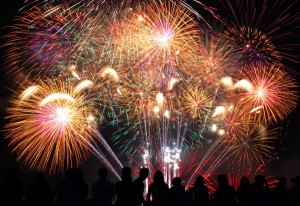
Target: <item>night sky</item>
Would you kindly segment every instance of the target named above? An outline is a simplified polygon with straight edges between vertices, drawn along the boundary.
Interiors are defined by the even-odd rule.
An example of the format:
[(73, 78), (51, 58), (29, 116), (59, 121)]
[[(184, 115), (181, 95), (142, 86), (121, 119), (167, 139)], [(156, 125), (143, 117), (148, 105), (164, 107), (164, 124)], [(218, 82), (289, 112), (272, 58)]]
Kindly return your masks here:
[[(284, 176), (288, 178), (298, 175), (300, 175), (300, 109), (299, 105), (296, 110), (280, 125), (282, 128), (282, 136), (278, 142), (278, 160), (274, 161), (270, 169), (271, 172), (276, 176)], [(18, 166), (23, 176), (28, 177), (26, 181), (32, 181), (33, 173), (20, 163), (16, 162), (16, 155), (10, 153), (10, 150), (7, 146), (7, 141), (3, 139), (3, 131), (2, 131), (0, 141), (0, 182), (7, 168), (14, 165)], [(0, 33), (2, 37), (7, 31), (6, 26), (11, 25), (14, 16), (18, 15), (18, 10), (23, 4), (23, 0), (9, 0), (9, 1), (1, 2), (0, 11)], [(10, 89), (12, 86), (9, 79), (5, 75), (5, 69), (3, 65), (3, 60), (1, 60), (0, 78), (0, 98), (1, 126), (1, 130), (2, 130), (4, 121), (3, 117), (5, 113), (4, 109), (7, 105), (7, 99), (11, 93)], [(96, 172), (101, 163), (94, 158), (90, 158), (84, 163), (83, 167), (85, 174), (85, 178), (88, 183), (90, 183), (96, 180), (97, 176)], [(300, 64), (288, 62), (289, 67), (293, 68), (296, 73), (300, 73), (299, 66)], [(50, 177), (50, 181), (54, 186), (61, 175), (59, 174), (54, 177)], [(295, 54), (300, 55), (300, 48), (294, 50)], [(0, 48), (0, 57), (3, 57), (4, 50)], [(295, 74), (295, 77), (298, 81), (298, 86), (300, 81), (299, 75)], [(212, 2), (212, 6), (218, 5), (213, 0)], [(3, 39), (0, 39), (1, 45), (3, 44)], [(295, 39), (300, 39), (299, 34)], [(207, 5), (209, 5), (209, 1), (205, 1)], [(298, 25), (300, 25), (300, 21), (298, 19)], [(299, 44), (299, 41), (294, 43)], [(294, 9), (300, 9), (296, 7)]]

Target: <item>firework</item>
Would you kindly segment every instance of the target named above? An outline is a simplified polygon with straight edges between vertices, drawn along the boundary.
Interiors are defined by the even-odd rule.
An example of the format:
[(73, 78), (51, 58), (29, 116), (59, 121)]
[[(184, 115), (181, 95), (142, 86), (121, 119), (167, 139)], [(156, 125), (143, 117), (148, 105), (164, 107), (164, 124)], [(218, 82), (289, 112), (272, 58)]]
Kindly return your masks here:
[(200, 37), (201, 32), (197, 23), (193, 17), (192, 13), (180, 4), (175, 1), (158, 2), (154, 1), (150, 1), (150, 3), (146, 3), (139, 7), (135, 13), (128, 17), (121, 28), (117, 25), (122, 30), (116, 38), (119, 42), (117, 44), (121, 46), (119, 50), (122, 53), (118, 56), (124, 56), (126, 62), (135, 63), (140, 65), (140, 70), (145, 70), (146, 73), (150, 73), (149, 69), (153, 70), (157, 70), (158, 74), (165, 66), (165, 64), (170, 64), (170, 70), (176, 67), (183, 69), (187, 69), (185, 65), (190, 64), (196, 56), (194, 55), (199, 47)]
[(263, 123), (276, 122), (288, 116), (292, 110), (296, 107), (297, 103), (297, 87), (295, 82), (292, 77), (280, 68), (276, 66), (270, 66), (255, 65), (244, 67), (242, 71), (241, 77), (248, 81), (253, 87), (247, 87), (248, 89), (240, 95), (238, 95), (240, 99), (240, 104), (245, 106), (252, 115), (255, 120)]
[(226, 146), (229, 150), (228, 154), (228, 158), (237, 163), (238, 168), (257, 168), (261, 165), (266, 165), (266, 161), (267, 162), (275, 158), (273, 155), (275, 149), (274, 142), (277, 138), (277, 130), (268, 130), (264, 126), (258, 125), (251, 125), (246, 131), (247, 133), (242, 134), (239, 136), (232, 137), (228, 136), (225, 138)]
[(290, 54), (291, 48), (295, 46), (292, 44), (287, 45), (282, 43), (282, 39), (290, 38), (297, 33), (297, 21), (299, 20), (300, 14), (298, 11), (294, 11), (293, 7), (297, 5), (297, 1), (284, 1), (286, 2), (279, 1), (269, 2), (265, 0), (259, 3), (253, 0), (249, 1), (235, 0), (233, 1), (227, 0), (222, 3), (230, 17), (230, 21), (226, 22), (227, 29), (225, 31), (223, 37), (228, 40), (231, 45), (236, 49), (236, 53), (240, 55), (240, 63), (242, 65), (255, 63), (272, 64), (279, 66), (283, 66), (282, 59), (297, 62), (297, 57), (291, 53)]
[(45, 6), (35, 6), (29, 11), (23, 12), (23, 15), (16, 20), (16, 24), (10, 28), (12, 32), (6, 37), (8, 40), (6, 44), (8, 50), (6, 58), (10, 74), (19, 81), (22, 79), (21, 73), (31, 74), (34, 76), (38, 74), (42, 75), (47, 74), (65, 74), (70, 72), (79, 78), (76, 73), (76, 69), (81, 71), (89, 67), (89, 69), (99, 62), (107, 49), (107, 39), (110, 35), (106, 33), (105, 24), (107, 24), (104, 6), (99, 8), (96, 3), (87, 4), (81, 2), (74, 4), (62, 4), (58, 6), (49, 5)]
[(10, 141), (10, 145), (18, 155), (18, 159), (22, 159), (28, 165), (32, 168), (36, 168), (43, 171), (47, 169), (53, 172), (57, 169), (61, 171), (68, 167), (77, 166), (87, 158), (89, 152), (88, 145), (93, 143), (95, 134), (93, 130), (98, 124), (94, 121), (90, 121), (89, 116), (96, 111), (94, 108), (88, 107), (86, 100), (83, 96), (77, 95), (75, 100), (73, 93), (73, 88), (68, 84), (61, 81), (57, 81), (53, 82), (49, 79), (44, 81), (38, 81), (35, 86), (25, 87), (32, 84), (28, 82), (24, 86), (26, 93), (33, 88), (38, 88), (24, 99), (24, 91), (19, 99), (17, 96), (12, 102), (12, 107), (7, 110), (9, 114), (7, 118), (11, 122), (6, 125), (7, 137)]
[(190, 88), (186, 91), (183, 94), (183, 98), (182, 103), (183, 111), (188, 114), (193, 118), (200, 119), (201, 121), (199, 122), (204, 122), (209, 113), (210, 113), (214, 96), (213, 96), (211, 92), (205, 90), (205, 89), (196, 86), (195, 88)]

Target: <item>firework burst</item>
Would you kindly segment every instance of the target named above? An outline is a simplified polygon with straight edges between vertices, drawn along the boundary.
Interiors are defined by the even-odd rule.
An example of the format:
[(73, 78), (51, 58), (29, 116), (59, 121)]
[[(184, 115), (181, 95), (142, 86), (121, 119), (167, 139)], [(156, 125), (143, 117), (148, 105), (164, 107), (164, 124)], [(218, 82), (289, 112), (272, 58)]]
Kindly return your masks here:
[(291, 36), (296, 35), (298, 26), (297, 23), (299, 19), (300, 15), (299, 11), (294, 10), (293, 7), (297, 5), (297, 1), (278, 1), (278, 0), (270, 2), (264, 0), (259, 3), (253, 0), (248, 1), (236, 0), (233, 1), (229, 0), (225, 0), (223, 4), (229, 16), (230, 20), (226, 22), (227, 28), (224, 33), (224, 38), (228, 40), (231, 45), (236, 49), (236, 53), (240, 54), (240, 63), (243, 65), (256, 63), (271, 64), (279, 66), (283, 66), (282, 59), (297, 62), (297, 57), (290, 52), (292, 47), (294, 47), (293, 43), (284, 45), (282, 40), (289, 38), (294, 38)]
[(176, 1), (159, 2), (151, 1), (150, 3), (146, 3), (139, 7), (132, 16), (126, 19), (125, 29), (129, 30), (123, 31), (125, 27), (119, 28), (122, 29), (121, 36), (115, 39), (119, 39), (118, 45), (121, 46), (119, 50), (124, 57), (129, 57), (130, 59), (123, 60), (126, 62), (141, 64), (141, 68), (146, 66), (145, 70), (152, 69), (160, 69), (165, 67), (165, 64), (172, 64), (171, 69), (174, 67), (179, 67), (182, 69), (186, 69), (188, 64), (189, 64), (197, 57), (194, 55), (199, 47), (199, 42), (201, 32), (197, 23), (193, 17), (192, 13)]
[(20, 82), (22, 79), (22, 74), (32, 74), (32, 76), (50, 74), (60, 74), (65, 75), (70, 72), (70, 68), (79, 70), (90, 69), (100, 61), (104, 55), (108, 53), (106, 37), (110, 36), (104, 28), (107, 23), (104, 8), (98, 9), (97, 5), (93, 4), (85, 5), (88, 7), (84, 7), (85, 3), (78, 3), (73, 5), (63, 4), (59, 6), (35, 6), (29, 11), (22, 13), (24, 14), (15, 21), (18, 23), (11, 27), (12, 32), (6, 37), (8, 40), (5, 46), (9, 48), (6, 57), (8, 65), (10, 69), (10, 74)]
[(8, 109), (8, 114), (7, 119), (10, 121), (5, 128), (7, 132), (6, 135), (10, 141), (10, 145), (18, 155), (18, 159), (23, 161), (32, 168), (36, 168), (43, 171), (47, 169), (54, 173), (56, 169), (61, 171), (68, 167), (77, 166), (87, 158), (89, 152), (88, 145), (93, 143), (95, 134), (94, 130), (97, 126), (97, 123), (91, 119), (91, 115), (95, 114), (95, 110), (87, 105), (86, 99), (80, 95), (74, 95), (72, 86), (61, 81), (57, 81), (53, 82), (49, 79), (45, 81), (38, 81), (31, 87), (32, 83), (27, 82), (22, 88), (26, 88), (22, 94), (11, 102), (13, 106)]
[(292, 77), (280, 68), (276, 66), (270, 66), (255, 65), (244, 67), (242, 71), (241, 77), (248, 81), (252, 87), (251, 87), (240, 95), (240, 104), (245, 106), (252, 115), (255, 120), (263, 123), (276, 122), (288, 116), (293, 109), (297, 106), (297, 86), (295, 82)]

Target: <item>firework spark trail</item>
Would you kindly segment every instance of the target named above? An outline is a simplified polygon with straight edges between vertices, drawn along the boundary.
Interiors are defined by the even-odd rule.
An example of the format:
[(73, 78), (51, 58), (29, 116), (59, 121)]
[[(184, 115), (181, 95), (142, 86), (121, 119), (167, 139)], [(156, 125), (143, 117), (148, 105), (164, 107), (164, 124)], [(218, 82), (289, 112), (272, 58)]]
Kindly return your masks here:
[(212, 157), (215, 152), (217, 152), (219, 147), (221, 147), (221, 144), (218, 144), (222, 142), (222, 137), (219, 137), (210, 147), (209, 149), (201, 159), (201, 160), (197, 165), (196, 169), (195, 170), (188, 180), (186, 185), (188, 185), (192, 182), (200, 169), (201, 171), (201, 168), (205, 165), (205, 161), (210, 157)]
[(95, 132), (97, 139), (105, 148), (110, 154), (118, 164), (120, 168), (123, 168), (123, 164), (122, 164), (117, 156), (111, 148), (107, 142), (104, 138), (99, 132), (98, 130), (95, 130)]
[[(87, 141), (85, 141), (87, 140), (83, 137), (80, 138), (88, 145), (87, 149), (91, 151), (101, 162), (105, 164), (108, 169), (120, 180), (121, 180), (121, 178), (115, 169), (111, 164), (109, 160), (107, 159), (106, 155), (104, 155), (100, 148), (98, 146)], [(122, 164), (120, 163), (121, 168), (123, 168)], [(97, 133), (99, 134), (98, 130)]]

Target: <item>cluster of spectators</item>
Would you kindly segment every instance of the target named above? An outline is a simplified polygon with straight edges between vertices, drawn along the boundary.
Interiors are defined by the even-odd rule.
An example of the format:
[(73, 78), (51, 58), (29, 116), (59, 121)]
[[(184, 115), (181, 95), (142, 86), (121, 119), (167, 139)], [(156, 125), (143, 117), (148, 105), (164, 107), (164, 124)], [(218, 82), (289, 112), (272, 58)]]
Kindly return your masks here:
[(171, 189), (165, 182), (163, 173), (160, 170), (155, 172), (153, 181), (149, 186), (146, 195), (145, 186), (145, 181), (149, 174), (149, 170), (145, 168), (140, 169), (138, 178), (132, 180), (131, 167), (123, 167), (122, 172), (121, 180), (114, 184), (107, 179), (108, 171), (104, 168), (99, 168), (99, 180), (92, 185), (91, 190), (91, 198), (88, 198), (89, 187), (84, 181), (82, 170), (77, 168), (68, 170), (65, 178), (58, 183), (54, 190), (45, 182), (45, 176), (42, 172), (37, 173), (35, 181), (30, 185), (24, 199), (23, 195), (21, 182), (18, 178), (18, 172), (16, 168), (11, 168), (1, 183), (0, 192), (0, 205), (7, 206), (75, 206), (157, 206), (300, 206), (300, 177), (296, 177), (292, 181), (294, 184), (290, 190), (286, 186), (287, 182), (285, 178), (280, 178), (276, 187), (271, 190), (267, 184), (266, 178), (261, 175), (257, 175), (252, 185), (247, 177), (242, 177), (239, 186), (236, 190), (228, 184), (226, 175), (222, 174), (217, 176), (218, 187), (215, 191), (210, 193), (208, 188), (205, 184), (205, 179), (201, 176), (197, 177), (192, 187), (187, 189), (182, 184), (180, 177), (175, 177), (172, 181), (172, 185)]

